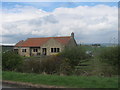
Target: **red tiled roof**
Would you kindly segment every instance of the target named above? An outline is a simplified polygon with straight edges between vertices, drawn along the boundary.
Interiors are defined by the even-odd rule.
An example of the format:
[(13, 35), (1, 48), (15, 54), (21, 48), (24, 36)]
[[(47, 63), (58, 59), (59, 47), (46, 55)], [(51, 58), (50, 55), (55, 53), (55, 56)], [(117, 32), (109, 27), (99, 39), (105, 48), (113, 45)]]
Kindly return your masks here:
[(18, 42), (15, 46), (17, 47), (21, 46), (22, 47), (38, 47), (42, 45), (52, 38), (56, 40), (62, 44), (65, 45), (68, 43), (71, 37), (69, 36), (65, 37), (52, 37), (38, 38), (28, 38), (27, 40)]
[(24, 41), (22, 40), (18, 42), (15, 46), (21, 46), (22, 45)]

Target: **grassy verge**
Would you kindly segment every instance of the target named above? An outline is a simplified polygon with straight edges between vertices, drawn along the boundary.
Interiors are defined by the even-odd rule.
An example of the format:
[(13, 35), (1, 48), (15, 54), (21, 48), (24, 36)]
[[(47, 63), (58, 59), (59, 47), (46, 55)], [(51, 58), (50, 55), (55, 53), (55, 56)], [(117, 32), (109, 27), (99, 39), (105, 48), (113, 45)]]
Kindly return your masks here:
[(0, 68), (0, 80), (2, 80), (2, 70)]
[(49, 85), (60, 86), (69, 87), (84, 88), (117, 88), (118, 86), (118, 78), (116, 77), (104, 77), (88, 76), (89, 77), (83, 76), (64, 76), (50, 75), (34, 74), (23, 73), (13, 72), (4, 71), (2, 72), (3, 76), (3, 80), (19, 81), (22, 82), (29, 82), (35, 84), (40, 84)]

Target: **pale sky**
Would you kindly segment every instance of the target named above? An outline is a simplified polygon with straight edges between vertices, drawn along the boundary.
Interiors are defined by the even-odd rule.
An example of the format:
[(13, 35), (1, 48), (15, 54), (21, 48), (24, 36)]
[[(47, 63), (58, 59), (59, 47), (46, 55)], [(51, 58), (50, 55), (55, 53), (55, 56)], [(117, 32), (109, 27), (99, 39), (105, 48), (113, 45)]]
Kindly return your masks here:
[(79, 43), (112, 43), (117, 42), (118, 34), (118, 7), (117, 2), (36, 2), (38, 3), (30, 2), (3, 2), (2, 4), (2, 8), (0, 14), (2, 14), (2, 27), (0, 27), (0, 30), (2, 30), (2, 32), (0, 35), (2, 38), (2, 43), (5, 44), (14, 44), (18, 42), (20, 40), (24, 40), (31, 37), (39, 37), (68, 36), (73, 32), (75, 33), (75, 38), (78, 44)]

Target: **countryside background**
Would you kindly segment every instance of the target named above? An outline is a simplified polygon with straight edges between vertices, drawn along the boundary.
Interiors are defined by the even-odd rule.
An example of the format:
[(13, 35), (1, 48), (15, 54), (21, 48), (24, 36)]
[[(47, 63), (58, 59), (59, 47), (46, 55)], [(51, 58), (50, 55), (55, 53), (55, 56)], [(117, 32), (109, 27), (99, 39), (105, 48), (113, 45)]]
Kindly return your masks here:
[[(119, 60), (120, 52), (120, 48), (118, 44), (118, 3), (116, 2), (38, 2), (40, 3), (34, 2), (3, 2), (1, 11), (0, 15), (2, 15), (2, 27), (0, 27), (1, 32), (0, 37), (3, 39), (0, 43), (2, 49), (0, 53), (2, 56), (2, 70), (0, 78), (4, 81), (8, 81), (24, 83), (29, 83), (33, 85), (44, 85), (57, 87), (74, 88), (114, 88), (118, 88), (119, 84), (118, 77), (119, 79), (119, 66), (120, 62)], [(68, 36), (71, 32), (75, 32), (75, 39), (78, 45), (75, 47), (66, 48), (61, 52), (55, 55), (47, 56), (33, 56), (27, 57), (21, 56), (13, 51), (13, 48), (16, 43), (21, 40), (25, 40), (26, 38), (43, 37), (49, 37)]]

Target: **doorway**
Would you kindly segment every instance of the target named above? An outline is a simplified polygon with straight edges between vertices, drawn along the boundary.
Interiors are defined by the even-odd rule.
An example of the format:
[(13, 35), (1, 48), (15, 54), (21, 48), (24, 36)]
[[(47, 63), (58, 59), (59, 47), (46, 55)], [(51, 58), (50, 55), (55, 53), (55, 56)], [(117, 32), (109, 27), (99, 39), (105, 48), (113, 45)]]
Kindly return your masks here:
[(42, 53), (43, 55), (47, 55), (47, 49), (46, 48), (42, 48)]

